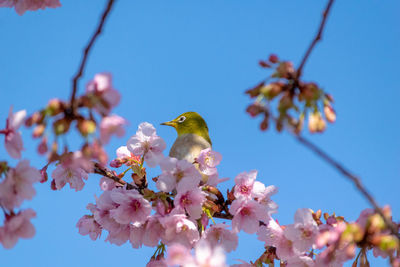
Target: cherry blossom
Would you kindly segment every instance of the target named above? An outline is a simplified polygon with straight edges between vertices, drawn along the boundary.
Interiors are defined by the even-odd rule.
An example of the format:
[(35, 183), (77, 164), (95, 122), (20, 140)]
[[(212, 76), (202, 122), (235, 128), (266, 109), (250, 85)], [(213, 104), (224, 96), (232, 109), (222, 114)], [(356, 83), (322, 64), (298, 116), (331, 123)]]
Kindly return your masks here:
[(89, 82), (86, 88), (86, 92), (90, 94), (89, 95), (94, 103), (94, 107), (100, 114), (107, 115), (111, 110), (114, 107), (119, 103), (120, 99), (120, 95), (118, 91), (113, 88), (112, 83), (112, 77), (110, 73), (99, 73), (95, 75), (93, 80)]
[(79, 233), (82, 235), (89, 235), (89, 236), (93, 241), (97, 239), (101, 234), (102, 230), (101, 226), (94, 220), (93, 216), (85, 215), (84, 216), (80, 218), (76, 226), (77, 227), (79, 228)]
[(111, 198), (114, 202), (118, 204), (118, 207), (110, 211), (111, 217), (115, 219), (118, 223), (123, 224), (133, 223), (136, 227), (144, 224), (150, 214), (152, 209), (150, 203), (140, 194), (135, 190), (128, 190), (115, 188), (111, 192)]
[(206, 240), (200, 240), (196, 245), (194, 250), (195, 254), (193, 257), (190, 253), (190, 250), (186, 247), (179, 244), (174, 244), (168, 248), (168, 255), (166, 260), (169, 266), (177, 266), (175, 265), (186, 267), (223, 267), (227, 266), (225, 262), (226, 259), (224, 251), (221, 247), (211, 247)]
[(144, 235), (145, 233), (145, 229), (143, 225), (138, 226), (130, 225), (130, 229), (129, 240), (133, 248), (139, 248), (142, 246), (143, 242)]
[(86, 180), (88, 179), (88, 174), (80, 165), (73, 162), (66, 162), (58, 165), (51, 175), (55, 181), (56, 189), (61, 190), (68, 182), (71, 189), (75, 189), (75, 191), (79, 191), (83, 189), (85, 183), (84, 183), (83, 179)]
[[(6, 121), (6, 128), (0, 131), (0, 133), (5, 134), (5, 147), (9, 155), (13, 158), (17, 159), (21, 158), (21, 152), (23, 149), (23, 143), (21, 135), (18, 130), (24, 121), (26, 115), (26, 111), (22, 110), (14, 113), (12, 108), (10, 106), (9, 115)], [(0, 4), (1, 7), (1, 1)]]
[(162, 218), (158, 215), (154, 215), (150, 217), (149, 217), (148, 221), (147, 221), (145, 229), (145, 233), (143, 237), (143, 244), (146, 246), (153, 247), (157, 245), (163, 234), (165, 230), (161, 223), (160, 224), (159, 218)]
[(213, 247), (210, 246), (207, 241), (203, 240), (201, 240), (196, 244), (195, 249), (195, 260), (196, 264), (191, 266), (197, 266), (218, 267), (223, 267), (227, 266), (225, 262), (226, 261), (226, 257), (223, 249), (219, 246)]
[(166, 267), (168, 266), (164, 258), (158, 259), (156, 259), (152, 258), (146, 265), (146, 267)]
[(167, 245), (174, 243), (179, 243), (185, 246), (190, 247), (199, 240), (199, 233), (197, 229), (197, 225), (192, 221), (187, 219), (186, 215), (172, 212), (170, 214), (160, 219), (160, 223), (161, 223), (165, 230), (162, 237), (162, 242)]
[(236, 249), (238, 244), (238, 238), (237, 234), (232, 231), (228, 229), (228, 225), (224, 224), (215, 224), (208, 228), (204, 233), (202, 237), (202, 239), (206, 240), (212, 247), (220, 246), (221, 247), (228, 253)]
[(110, 137), (114, 134), (118, 136), (118, 137), (122, 137), (125, 133), (125, 129), (122, 127), (127, 124), (127, 121), (123, 118), (119, 116), (115, 115), (111, 115), (103, 118), (100, 124), (100, 139), (103, 144), (107, 144), (109, 141)]
[(116, 187), (116, 182), (106, 177), (102, 177), (100, 180), (100, 186), (101, 190), (105, 191), (109, 191)]
[(274, 246), (276, 249), (276, 255), (282, 260), (288, 260), (299, 256), (293, 249), (293, 245), (292, 241), (288, 240), (285, 236), (281, 227), (276, 221), (271, 218), (265, 225), (261, 226), (257, 232), (258, 239), (265, 242), (266, 246)]
[(160, 163), (162, 173), (159, 177), (156, 185), (159, 190), (166, 192), (170, 192), (176, 188), (178, 192), (190, 190), (196, 188), (200, 182), (201, 178), (200, 174), (194, 165), (185, 160), (179, 160), (175, 158), (165, 157)]
[(52, 8), (56, 8), (61, 6), (61, 3), (57, 0), (0, 0), (0, 7), (14, 7), (16, 12), (20, 15), (23, 15), (26, 11), (30, 10), (31, 11), (35, 11), (39, 9)]
[(199, 165), (199, 169), (203, 174), (208, 175), (212, 175), (217, 173), (217, 171), (216, 167), (220, 162), (222, 158), (221, 154), (217, 152), (211, 150), (211, 148), (208, 148), (201, 151), (196, 161)]
[(318, 228), (317, 224), (313, 218), (310, 210), (305, 208), (303, 209), (298, 209), (294, 215), (295, 220), (294, 224), (287, 225), (284, 230), (284, 234), (287, 239), (291, 240), (293, 244), (293, 248), (300, 253), (305, 252), (313, 245), (318, 233)]
[(144, 122), (139, 125), (138, 130), (135, 135), (134, 135), (128, 140), (127, 145), (128, 150), (135, 155), (140, 156), (144, 156), (144, 159), (149, 167), (155, 167), (163, 157), (162, 152), (166, 147), (164, 140), (160, 137), (156, 135), (156, 131), (154, 127), (150, 123)]
[(17, 213), (19, 214), (6, 215), (4, 226), (0, 228), (0, 241), (5, 249), (10, 249), (15, 246), (19, 238), (23, 238), (25, 239), (32, 238), (35, 234), (35, 227), (31, 224), (30, 219), (35, 217), (36, 213), (31, 209), (27, 209)]
[(41, 181), (41, 176), (40, 172), (36, 169), (29, 166), (29, 160), (21, 160), (15, 168), (9, 169), (5, 178), (0, 184), (0, 205), (6, 209), (11, 210), (16, 207), (19, 207), (25, 199), (31, 200), (35, 196), (36, 192), (33, 186), (33, 183)]
[(244, 172), (241, 173), (236, 176), (235, 179), (234, 196), (237, 198), (248, 198), (246, 199), (254, 198), (258, 198), (263, 197), (263, 194), (265, 190), (265, 186), (262, 182), (255, 181), (257, 175), (257, 171), (253, 170), (248, 173)]
[(183, 266), (191, 264), (194, 264), (194, 260), (192, 255), (190, 253), (190, 249), (187, 247), (181, 244), (173, 244), (168, 248), (168, 252), (166, 260), (168, 266), (173, 266), (177, 265), (179, 266)]
[[(129, 239), (130, 235), (130, 224), (121, 224), (115, 221), (116, 220), (110, 216), (110, 211), (118, 207), (118, 204), (113, 201), (111, 197), (111, 191), (104, 191), (96, 201), (96, 205), (92, 204), (88, 204), (87, 208), (93, 213), (95, 221), (100, 224), (101, 227), (109, 232), (106, 241), (117, 245), (121, 245), (125, 243)], [(119, 188), (119, 190), (124, 190), (126, 189)], [(117, 190), (117, 188), (113, 190)]]
[(247, 233), (252, 234), (258, 230), (260, 221), (264, 221), (268, 220), (269, 216), (268, 211), (266, 207), (253, 200), (245, 199), (238, 199), (233, 201), (231, 206), (229, 212), (234, 216), (232, 220), (232, 228), (235, 232), (239, 232), (241, 229)]
[(199, 188), (195, 188), (184, 192), (181, 191), (175, 196), (174, 201), (175, 208), (184, 210), (188, 213), (192, 220), (193, 219), (198, 219), (201, 217), (202, 209), (202, 204), (204, 203), (206, 194)]

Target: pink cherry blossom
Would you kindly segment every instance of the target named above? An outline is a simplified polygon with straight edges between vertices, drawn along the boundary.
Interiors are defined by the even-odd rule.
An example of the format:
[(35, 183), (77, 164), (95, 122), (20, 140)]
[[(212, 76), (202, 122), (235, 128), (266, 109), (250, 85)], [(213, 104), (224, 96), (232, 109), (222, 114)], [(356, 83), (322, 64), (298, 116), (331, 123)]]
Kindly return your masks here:
[(51, 175), (54, 180), (55, 180), (55, 184), (57, 189), (60, 190), (67, 184), (65, 183), (69, 183), (71, 189), (75, 189), (75, 191), (79, 191), (82, 190), (85, 184), (83, 180), (87, 180), (88, 178), (88, 173), (82, 168), (78, 165), (72, 164), (66, 164), (60, 163), (52, 173)]
[(275, 186), (271, 185), (266, 187), (265, 188), (265, 189), (257, 199), (258, 202), (266, 206), (269, 211), (270, 215), (272, 213), (276, 213), (278, 208), (278, 206), (275, 202), (270, 199), (271, 196), (277, 193), (278, 189)]
[(313, 267), (314, 265), (314, 260), (308, 256), (298, 256), (288, 259), (285, 266), (288, 267)]
[(229, 178), (219, 178), (218, 173), (215, 173), (215, 174), (208, 176), (208, 178), (206, 182), (207, 185), (216, 186), (220, 183), (224, 182), (229, 180)]
[(121, 190), (116, 188), (111, 191), (111, 199), (120, 206), (110, 211), (111, 217), (115, 219), (118, 223), (123, 224), (133, 223), (135, 226), (139, 226), (146, 222), (147, 218), (150, 214), (152, 209), (150, 203), (140, 194), (135, 190)]
[(185, 210), (189, 215), (191, 219), (198, 219), (201, 217), (202, 211), (202, 204), (204, 203), (206, 194), (200, 188), (196, 188), (186, 191), (182, 192), (178, 192), (178, 193), (175, 198), (174, 201), (175, 208)]
[(12, 158), (19, 159), (21, 156), (21, 152), (23, 149), (23, 143), (21, 135), (18, 131), (19, 127), (21, 126), (24, 121), (26, 115), (26, 111), (22, 110), (15, 113), (14, 114), (11, 107), (9, 111), (9, 115), (6, 121), (6, 128), (0, 131), (0, 133), (5, 134), (5, 147), (8, 153)]
[(346, 246), (344, 247), (340, 247), (336, 248), (330, 247), (326, 249), (317, 255), (315, 261), (315, 267), (323, 267), (327, 266), (332, 267), (339, 267), (343, 266), (344, 262), (345, 262), (355, 257), (355, 246)]
[(226, 257), (224, 251), (221, 247), (217, 246), (215, 247), (211, 247), (208, 242), (204, 240), (201, 240), (196, 244), (195, 249), (195, 258), (196, 266), (203, 267), (201, 266), (214, 267), (227, 267), (226, 262)]
[(119, 104), (120, 98), (120, 94), (113, 88), (112, 83), (112, 77), (110, 73), (98, 73), (91, 82), (89, 82), (86, 88), (86, 92), (89, 93), (93, 100), (94, 97), (95, 108), (100, 114), (107, 115), (111, 110), (114, 107)]
[(154, 127), (150, 123), (144, 122), (139, 125), (138, 130), (135, 135), (134, 135), (128, 140), (127, 145), (128, 150), (135, 155), (140, 156), (144, 156), (144, 159), (149, 167), (155, 167), (163, 157), (162, 151), (166, 148), (166, 144), (162, 138), (156, 135), (156, 131)]
[(144, 233), (145, 235), (145, 230), (144, 225), (136, 226), (130, 225), (130, 231), (129, 240), (133, 248), (141, 248), (143, 243)]
[(226, 228), (229, 227), (225, 224), (215, 224), (208, 228), (203, 234), (202, 239), (206, 240), (212, 247), (220, 246), (221, 247), (228, 253), (236, 249), (238, 244), (238, 238), (237, 234)]
[(194, 165), (185, 160), (179, 160), (175, 158), (165, 157), (160, 163), (162, 173), (159, 177), (156, 185), (159, 190), (166, 192), (170, 192), (176, 188), (178, 192), (190, 190), (195, 188), (199, 185), (201, 178), (200, 174)]
[(160, 219), (160, 223), (161, 223), (165, 230), (162, 237), (162, 242), (167, 245), (174, 243), (179, 243), (185, 246), (190, 247), (199, 240), (199, 233), (197, 229), (197, 225), (192, 221), (187, 219), (186, 214), (180, 214), (175, 212), (171, 212), (170, 214)]
[(35, 11), (39, 9), (52, 8), (60, 7), (61, 5), (59, 1), (60, 0), (0, 0), (0, 7), (14, 7), (16, 11), (19, 15), (23, 15), (26, 11), (30, 10), (31, 11)]
[(100, 180), (100, 186), (101, 190), (105, 191), (109, 191), (116, 187), (116, 182), (107, 177), (102, 177)]
[(265, 225), (261, 226), (257, 232), (258, 239), (265, 242), (265, 246), (274, 246), (276, 249), (276, 255), (282, 260), (288, 260), (299, 256), (293, 249), (293, 243), (284, 236), (283, 230), (279, 224), (271, 218)]
[(31, 224), (30, 219), (35, 217), (36, 215), (35, 211), (31, 209), (26, 209), (14, 215), (6, 215), (4, 226), (0, 228), (0, 241), (5, 249), (10, 249), (15, 246), (19, 238), (23, 238), (25, 239), (32, 238), (35, 234), (35, 227)]
[(143, 244), (146, 246), (152, 247), (156, 246), (159, 242), (161, 238), (161, 237), (164, 233), (165, 229), (164, 228), (161, 224), (159, 220), (160, 216), (158, 215), (152, 215), (154, 216), (150, 216), (146, 224), (145, 231), (143, 238)]
[(21, 160), (15, 168), (9, 169), (4, 180), (0, 184), (0, 205), (4, 208), (10, 210), (20, 206), (25, 199), (31, 200), (35, 196), (36, 192), (32, 184), (41, 180), (41, 176), (40, 172), (36, 169), (29, 166), (29, 160)]
[(222, 158), (221, 154), (217, 152), (211, 150), (211, 148), (208, 148), (201, 151), (196, 161), (199, 165), (199, 169), (203, 174), (208, 175), (212, 175), (217, 173), (217, 171), (216, 167), (220, 162)]
[[(129, 239), (130, 235), (130, 224), (121, 224), (115, 221), (115, 219), (110, 216), (110, 211), (118, 207), (118, 204), (114, 202), (111, 198), (111, 191), (104, 191), (96, 201), (96, 205), (90, 204), (87, 207), (93, 214), (96, 222), (100, 224), (101, 227), (109, 232), (106, 241), (117, 245), (121, 245), (125, 243)], [(120, 188), (116, 188), (113, 190), (124, 190), (126, 189)]]
[(295, 220), (294, 224), (287, 225), (284, 230), (284, 234), (287, 239), (291, 240), (293, 244), (293, 248), (300, 253), (308, 252), (307, 251), (313, 245), (318, 233), (318, 228), (317, 224), (313, 218), (310, 210), (305, 208), (297, 210), (294, 216)]
[(152, 258), (146, 265), (146, 267), (166, 267), (168, 266), (164, 258), (156, 259)]
[(244, 172), (241, 173), (236, 176), (235, 179), (234, 196), (237, 198), (248, 198), (246, 199), (263, 197), (263, 194), (265, 190), (265, 185), (260, 182), (256, 181), (255, 180), (257, 175), (257, 171), (253, 170), (248, 173)]
[(318, 249), (320, 249), (327, 245), (333, 244), (339, 240), (343, 232), (347, 227), (346, 223), (342, 222), (338, 222), (337, 224), (333, 226), (331, 225), (323, 224), (319, 226), (319, 233), (317, 237), (316, 236), (315, 244)]
[(84, 216), (80, 218), (76, 226), (77, 227), (79, 228), (79, 233), (82, 235), (89, 235), (89, 236), (93, 241), (97, 239), (101, 234), (102, 230), (101, 226), (94, 220), (93, 216), (85, 215)]
[(189, 248), (181, 244), (177, 243), (175, 243), (168, 247), (166, 262), (167, 262), (168, 266), (174, 266), (178, 265), (179, 266), (192, 265), (194, 264), (194, 260)]
[(253, 200), (245, 199), (237, 199), (232, 202), (229, 212), (234, 216), (232, 220), (232, 228), (235, 232), (239, 232), (241, 229), (247, 233), (252, 234), (258, 231), (260, 221), (267, 221), (269, 218), (268, 209), (267, 211), (266, 207)]
[(110, 137), (114, 134), (118, 136), (118, 137), (122, 137), (125, 133), (125, 129), (122, 127), (127, 124), (127, 121), (123, 118), (119, 116), (115, 115), (109, 115), (111, 116), (104, 117), (101, 122), (100, 125), (100, 139), (103, 144), (107, 144), (109, 141)]

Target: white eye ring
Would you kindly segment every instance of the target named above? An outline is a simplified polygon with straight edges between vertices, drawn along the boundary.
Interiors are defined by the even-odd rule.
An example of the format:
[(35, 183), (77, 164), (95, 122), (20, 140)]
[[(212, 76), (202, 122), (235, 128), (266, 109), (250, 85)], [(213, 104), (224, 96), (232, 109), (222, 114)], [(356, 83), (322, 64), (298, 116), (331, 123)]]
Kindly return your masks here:
[(179, 123), (181, 123), (186, 120), (186, 117), (185, 116), (181, 116), (178, 120)]

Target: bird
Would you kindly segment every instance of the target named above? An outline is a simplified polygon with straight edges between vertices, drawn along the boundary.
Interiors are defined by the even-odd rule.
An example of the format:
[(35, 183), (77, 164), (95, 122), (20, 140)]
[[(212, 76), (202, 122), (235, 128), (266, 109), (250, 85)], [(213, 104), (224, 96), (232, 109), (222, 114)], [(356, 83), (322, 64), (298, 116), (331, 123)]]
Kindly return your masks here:
[(170, 157), (176, 158), (179, 160), (186, 160), (191, 163), (195, 163), (196, 159), (202, 150), (212, 147), (212, 143), (209, 134), (209, 130), (207, 125), (205, 121), (198, 113), (190, 111), (182, 114), (172, 120), (167, 122), (161, 123), (161, 125), (165, 125), (169, 126), (174, 127), (177, 132), (178, 136), (171, 148), (169, 154)]

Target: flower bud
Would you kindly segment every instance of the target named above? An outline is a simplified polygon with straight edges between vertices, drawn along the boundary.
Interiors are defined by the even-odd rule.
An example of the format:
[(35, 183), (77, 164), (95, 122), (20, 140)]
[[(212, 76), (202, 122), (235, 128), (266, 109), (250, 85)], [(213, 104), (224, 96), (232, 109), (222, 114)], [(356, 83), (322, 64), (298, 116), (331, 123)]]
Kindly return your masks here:
[(261, 60), (260, 59), (259, 64), (260, 66), (264, 68), (269, 68), (272, 66), (265, 61)]
[(60, 135), (65, 133), (68, 132), (70, 125), (70, 121), (67, 120), (63, 118), (58, 120), (53, 123), (53, 128), (54, 132), (56, 135)]
[(94, 121), (90, 120), (78, 120), (77, 127), (79, 131), (82, 135), (83, 136), (87, 136), (90, 134), (94, 133), (96, 129), (96, 124)]
[(329, 105), (325, 105), (324, 107), (324, 111), (326, 119), (331, 123), (335, 122), (336, 118), (336, 114), (333, 108)]
[(275, 54), (271, 54), (269, 57), (269, 61), (272, 63), (276, 63), (279, 62), (279, 59), (277, 55)]
[(33, 137), (36, 138), (41, 137), (43, 134), (45, 130), (45, 126), (44, 124), (40, 124), (36, 126), (33, 132)]
[(264, 111), (264, 107), (262, 105), (257, 102), (256, 102), (252, 104), (247, 107), (246, 111), (251, 117), (255, 117)]
[(37, 149), (39, 154), (41, 155), (45, 154), (48, 150), (47, 142), (47, 138), (45, 137), (41, 140), (40, 144), (39, 144)]
[(33, 113), (30, 117), (25, 120), (25, 125), (26, 127), (30, 127), (34, 124), (42, 123), (44, 118), (44, 117), (40, 112), (37, 112)]
[(309, 115), (309, 125), (308, 123), (309, 131), (312, 133), (318, 132), (322, 132), (326, 129), (326, 125), (325, 120), (324, 120), (319, 112), (316, 112)]
[(269, 117), (267, 116), (266, 115), (260, 125), (260, 129), (263, 131), (267, 130), (269, 125)]
[(47, 169), (48, 165), (47, 165), (40, 170), (41, 178), (40, 183), (43, 183), (47, 181), (48, 179)]
[(58, 99), (51, 99), (48, 103), (46, 110), (46, 113), (51, 116), (54, 116), (62, 112), (63, 111), (63, 107), (64, 105), (62, 101)]

